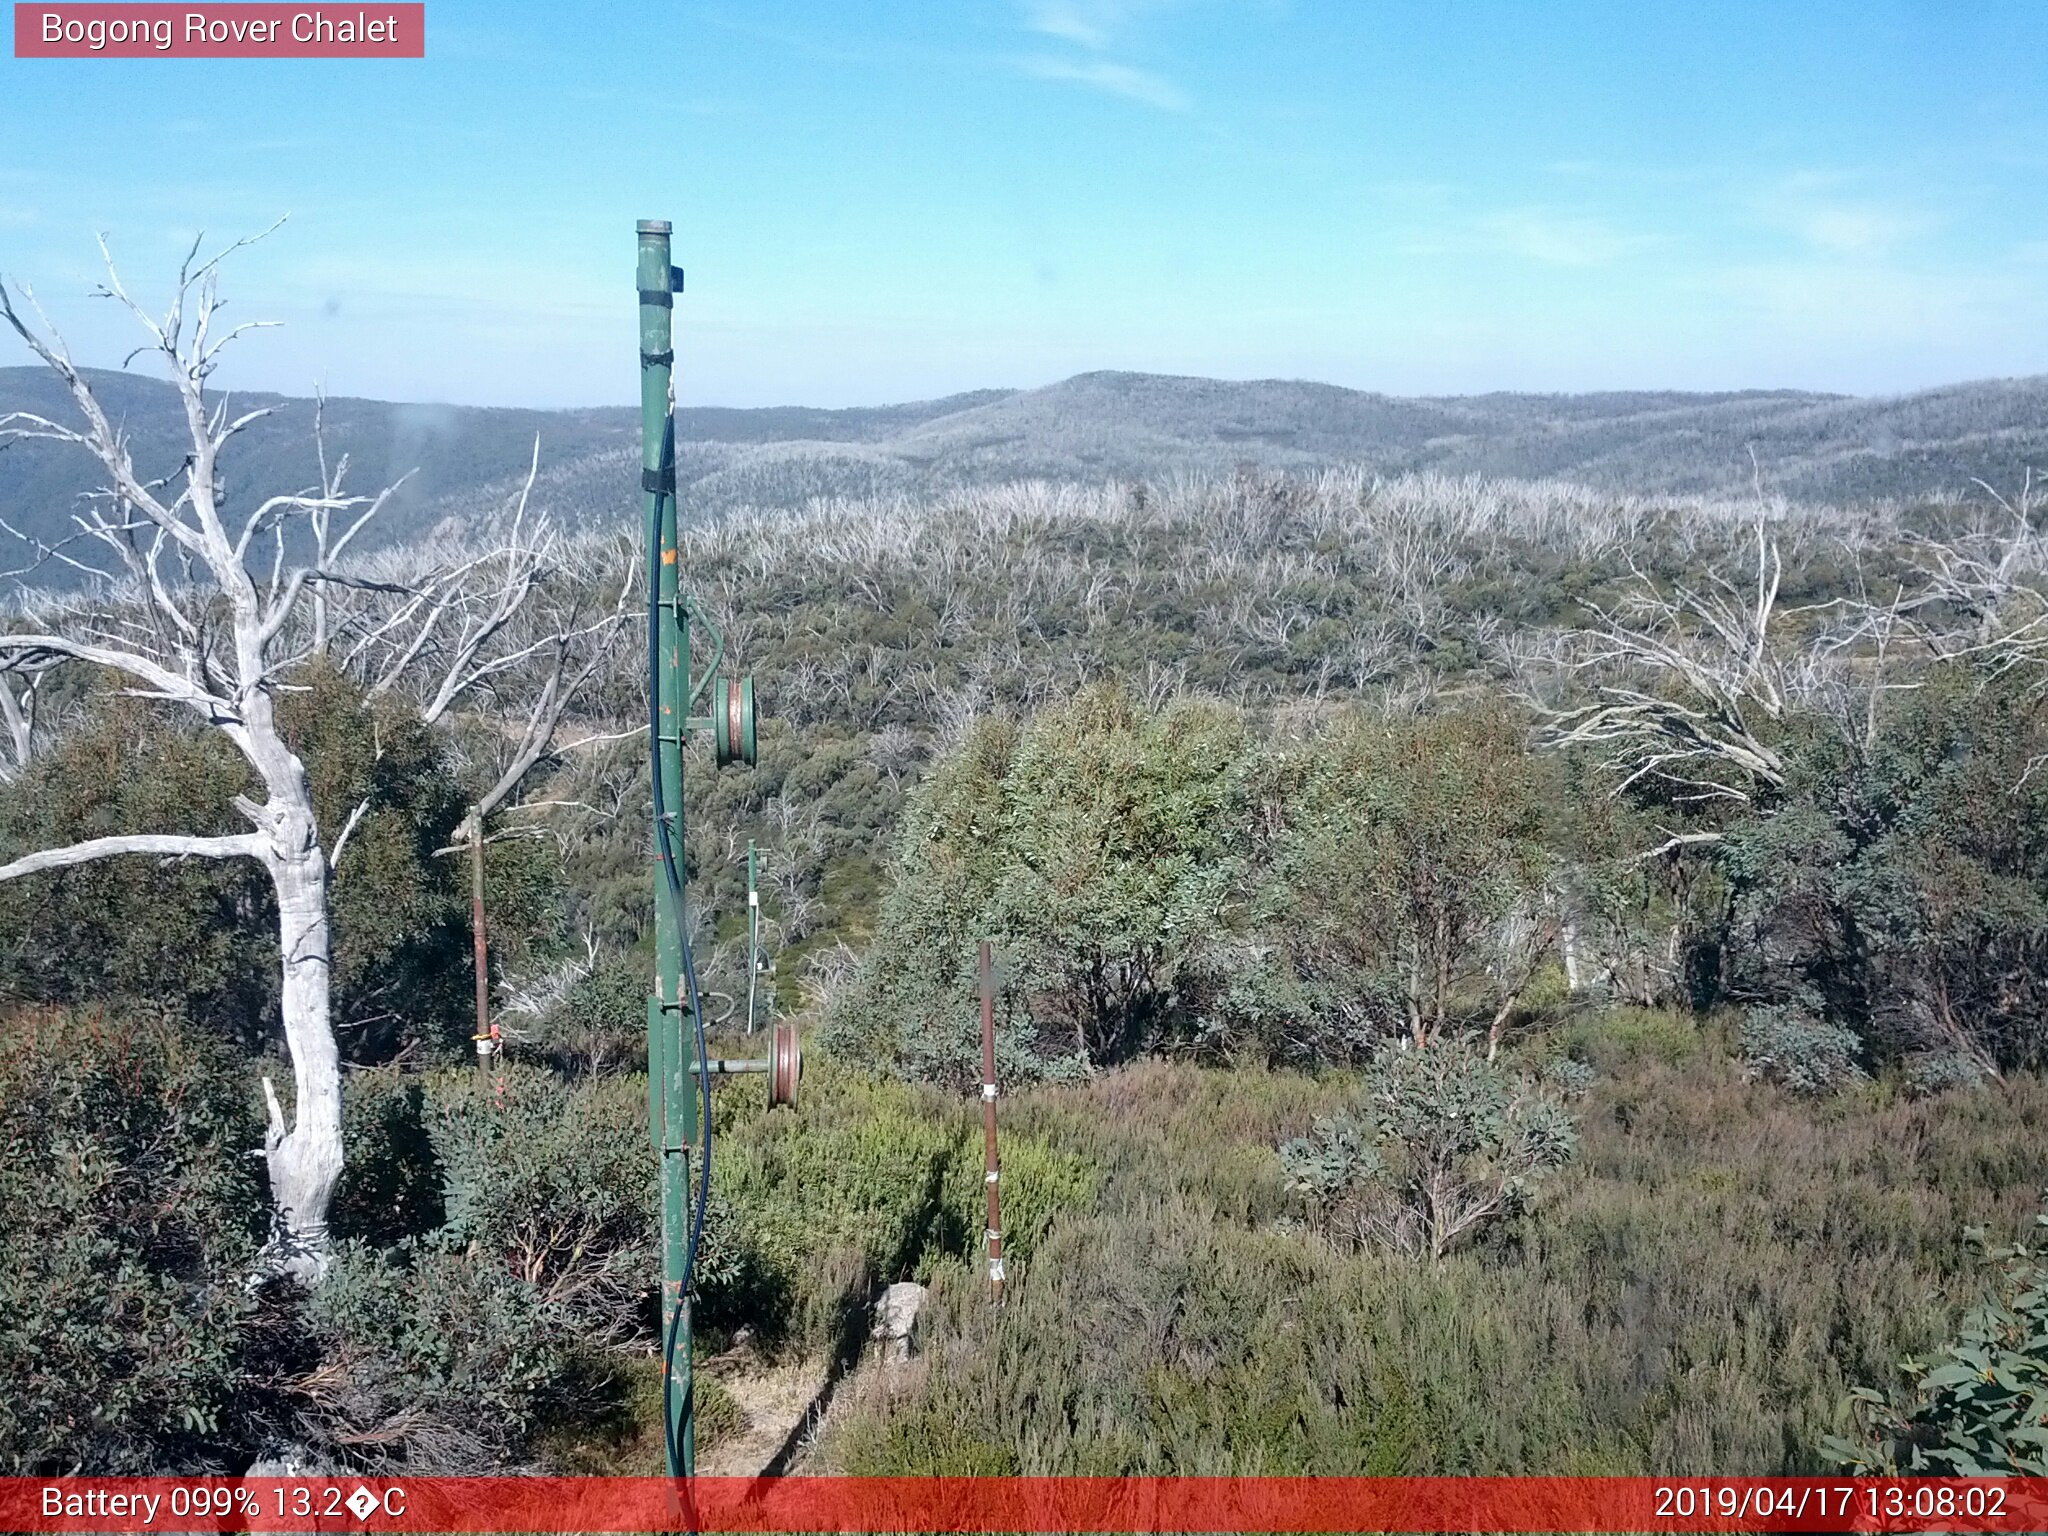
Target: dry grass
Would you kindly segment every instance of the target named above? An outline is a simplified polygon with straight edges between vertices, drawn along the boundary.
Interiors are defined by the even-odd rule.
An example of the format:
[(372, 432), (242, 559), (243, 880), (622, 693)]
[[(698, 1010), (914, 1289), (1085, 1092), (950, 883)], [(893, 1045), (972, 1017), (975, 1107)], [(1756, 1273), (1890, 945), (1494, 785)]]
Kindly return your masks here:
[(1817, 1105), (1744, 1083), (1709, 1034), (1679, 1053), (1624, 1049), (1583, 1103), (1583, 1154), (1528, 1218), (1487, 1246), (1433, 1267), (1382, 1254), (1337, 1251), (1291, 1223), (1271, 1145), (1346, 1092), (1345, 1081), (1147, 1064), (1077, 1089), (1046, 1088), (1019, 1101), (1008, 1123), (1097, 1160), (1103, 1174), (1097, 1207), (1059, 1222), (995, 1315), (968, 1268), (940, 1268), (919, 1378), (837, 1414), (821, 1458), (853, 1472), (1191, 1473), (1776, 1473), (1823, 1470), (1816, 1450), (1852, 1383), (1888, 1380), (1899, 1358), (1946, 1337), (1980, 1283), (1961, 1238), (1965, 1225), (2020, 1231), (2044, 1181), (2048, 1082), (2025, 1076), (1998, 1090), (1910, 1102), (1882, 1083)]

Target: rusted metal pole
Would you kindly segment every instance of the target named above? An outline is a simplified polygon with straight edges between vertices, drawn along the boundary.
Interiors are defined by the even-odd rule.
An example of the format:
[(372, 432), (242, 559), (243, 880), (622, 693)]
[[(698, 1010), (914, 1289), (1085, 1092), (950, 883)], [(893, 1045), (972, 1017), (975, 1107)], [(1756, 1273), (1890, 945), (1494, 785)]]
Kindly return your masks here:
[(978, 961), (982, 1032), (982, 1097), (984, 1109), (985, 1153), (986, 1229), (989, 1279), (992, 1303), (1001, 1304), (1005, 1279), (1002, 1252), (999, 1185), (1000, 1172), (996, 1120), (997, 1090), (995, 1056), (994, 1005), (991, 946), (987, 940), (980, 942)]
[(472, 886), (472, 918), (475, 982), (475, 1044), (480, 1067), (490, 1064), (497, 1044), (490, 1020), (488, 949), (484, 899), (483, 832), (480, 811), (472, 806), (468, 824)]

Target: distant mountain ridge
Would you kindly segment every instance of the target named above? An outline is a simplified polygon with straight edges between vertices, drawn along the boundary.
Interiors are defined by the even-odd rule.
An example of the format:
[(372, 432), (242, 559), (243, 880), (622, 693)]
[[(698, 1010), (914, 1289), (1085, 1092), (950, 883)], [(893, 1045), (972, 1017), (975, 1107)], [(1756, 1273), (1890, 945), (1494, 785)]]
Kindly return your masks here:
[[(1028, 477), (1096, 481), (1363, 462), (1387, 474), (1415, 471), (1570, 480), (1627, 493), (1735, 493), (1750, 486), (1752, 448), (1768, 487), (1800, 501), (1843, 501), (1969, 491), (1972, 479), (2012, 485), (2030, 465), (2048, 466), (2048, 376), (1975, 382), (1877, 399), (1780, 390), (1395, 397), (1313, 382), (1220, 380), (1098, 371), (1033, 390), (982, 390), (926, 402), (849, 409), (685, 407), (679, 421), (679, 472), (686, 507), (696, 513), (799, 506), (814, 497), (920, 494)], [(576, 526), (625, 522), (635, 514), (638, 412), (630, 407), (553, 411), (406, 404), (348, 398), (325, 403), (329, 453), (351, 455), (353, 489), (372, 489), (412, 472), (383, 521), (383, 540), (413, 539), (450, 520), (461, 526), (492, 517), (522, 476), (537, 432), (543, 458), (536, 499)], [(0, 453), (0, 517), (40, 538), (62, 534), (74, 499), (94, 484), (83, 452), (48, 443), (15, 443)], [(238, 442), (229, 464), (228, 494), (241, 503), (313, 480), (312, 400), (243, 394), (237, 404), (277, 408)], [(144, 473), (167, 474), (182, 460), (182, 417), (169, 386), (129, 374), (93, 372), (94, 388), (131, 435)], [(45, 371), (0, 368), (0, 415), (24, 409), (67, 421), (68, 401)]]

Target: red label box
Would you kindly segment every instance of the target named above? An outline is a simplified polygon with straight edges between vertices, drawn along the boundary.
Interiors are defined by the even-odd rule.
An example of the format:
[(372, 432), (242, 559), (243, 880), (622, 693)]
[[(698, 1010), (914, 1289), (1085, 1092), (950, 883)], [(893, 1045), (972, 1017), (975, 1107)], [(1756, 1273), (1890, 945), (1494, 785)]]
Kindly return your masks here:
[(425, 4), (364, 0), (343, 4), (283, 4), (263, 3), (168, 4), (164, 3), (16, 3), (14, 37), (16, 58), (423, 58), (425, 53)]
[(412, 1536), (416, 1533), (873, 1533), (1271, 1533), (1654, 1533), (1658, 1536), (1720, 1536), (1725, 1533), (1951, 1532), (1995, 1536), (2048, 1530), (2048, 1479), (1393, 1477), (1162, 1477), (704, 1478), (675, 1483), (653, 1478), (394, 1478), (344, 1476), (291, 1479), (0, 1477), (0, 1531), (66, 1536), (70, 1533), (355, 1533), (359, 1536)]

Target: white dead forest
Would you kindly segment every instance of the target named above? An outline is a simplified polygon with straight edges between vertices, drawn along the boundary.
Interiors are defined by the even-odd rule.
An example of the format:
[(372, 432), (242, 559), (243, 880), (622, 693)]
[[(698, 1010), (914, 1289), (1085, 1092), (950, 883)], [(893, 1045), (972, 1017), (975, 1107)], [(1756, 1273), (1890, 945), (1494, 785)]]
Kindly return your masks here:
[[(1999, 1348), (2042, 1411), (2039, 1260), (2007, 1245), (1986, 1268), (1963, 1228), (2020, 1239), (2039, 1204), (2048, 1052), (2048, 525), (2028, 464), (1891, 499), (1788, 499), (1763, 452), (1714, 494), (1660, 494), (1350, 464), (1008, 481), (717, 509), (685, 530), (682, 569), (764, 701), (760, 768), (688, 783), (694, 935), (714, 1024), (736, 1032), (750, 980), (807, 1035), (805, 1103), (783, 1118), (721, 1087), (719, 1170), (700, 1281), (700, 1436), (735, 1471), (1066, 1473), (2041, 1470), (2036, 1444), (1943, 1384), (1947, 1350)], [(649, 891), (639, 578), (625, 478), (611, 525), (553, 507), (545, 441), (463, 522), (382, 540), (393, 487), (362, 487), (313, 412), (317, 482), (251, 498), (235, 467), (257, 418), (217, 390), (220, 261), (194, 252), (161, 314), (106, 281), (179, 398), (190, 454), (169, 479), (146, 479), (94, 382), (19, 292), (0, 289), (0, 317), (62, 386), (68, 412), (14, 412), (0, 433), (92, 467), (66, 536), (2, 506), (22, 567), (0, 628), (0, 1093), (17, 1112), (0, 1151), (0, 1246), (32, 1263), (0, 1283), (0, 1471), (245, 1470), (261, 1456), (347, 1469), (648, 1471), (660, 1463), (654, 1329), (659, 1236), (644, 1106)], [(983, 1288), (973, 944), (998, 944), (1007, 1294), (998, 1313)], [(471, 1040), (467, 850), (480, 843), (502, 1056), (479, 1070)], [(907, 1279), (930, 1287), (908, 1364), (863, 1353), (873, 1300)], [(759, 844), (769, 970), (747, 975), (743, 860)], [(170, 1343), (125, 1319), (179, 1320)]]

